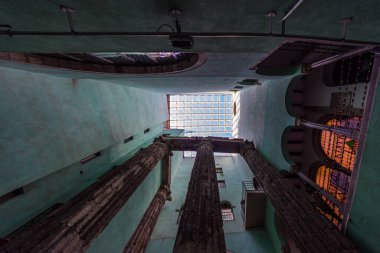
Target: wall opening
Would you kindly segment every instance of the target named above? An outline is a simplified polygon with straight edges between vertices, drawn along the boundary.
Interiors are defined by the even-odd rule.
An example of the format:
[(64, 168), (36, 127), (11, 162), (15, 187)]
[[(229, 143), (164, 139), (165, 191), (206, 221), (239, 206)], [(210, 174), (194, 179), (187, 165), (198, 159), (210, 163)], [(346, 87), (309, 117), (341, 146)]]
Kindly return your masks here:
[(20, 187), (16, 189), (1, 196), (0, 197), (0, 204), (2, 204), (20, 195), (24, 194), (24, 188), (22, 187)]
[(224, 188), (226, 188), (226, 185), (225, 180), (218, 180), (217, 183), (218, 183), (218, 187), (219, 189)]
[(227, 201), (221, 201), (220, 206), (222, 216), (222, 220), (225, 221), (233, 221), (234, 219), (234, 215), (231, 203)]
[(96, 152), (96, 153), (86, 157), (81, 160), (80, 163), (84, 164), (96, 158), (97, 156), (98, 158), (101, 154), (100, 150), (99, 152)]
[(132, 136), (129, 137), (124, 140), (124, 143), (127, 143), (133, 140), (135, 138)]

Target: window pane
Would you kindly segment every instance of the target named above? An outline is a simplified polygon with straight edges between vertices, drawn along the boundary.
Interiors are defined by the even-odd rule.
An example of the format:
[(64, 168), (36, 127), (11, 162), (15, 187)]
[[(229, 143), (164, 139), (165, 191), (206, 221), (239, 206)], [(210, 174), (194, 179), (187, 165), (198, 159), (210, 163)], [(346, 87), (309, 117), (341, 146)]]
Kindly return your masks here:
[[(170, 95), (169, 103), (170, 107), (170, 128), (176, 128), (185, 129), (185, 136), (205, 136), (228, 137), (232, 136), (232, 116), (231, 112), (232, 104), (232, 94), (187, 94), (185, 95)], [(186, 152), (186, 156), (195, 156), (195, 152)]]

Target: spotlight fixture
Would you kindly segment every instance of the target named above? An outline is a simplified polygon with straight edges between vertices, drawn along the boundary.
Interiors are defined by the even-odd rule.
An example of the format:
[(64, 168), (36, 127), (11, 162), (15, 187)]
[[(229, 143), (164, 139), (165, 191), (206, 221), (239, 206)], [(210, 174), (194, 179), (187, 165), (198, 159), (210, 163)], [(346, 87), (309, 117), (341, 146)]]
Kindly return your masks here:
[(169, 39), (171, 42), (173, 47), (177, 48), (186, 49), (190, 49), (193, 47), (194, 41), (192, 37), (190, 36), (178, 34), (174, 35), (170, 35), (169, 38)]
[(169, 36), (169, 40), (171, 41), (172, 46), (176, 48), (186, 49), (190, 49), (194, 46), (194, 41), (192, 36), (182, 34), (181, 30), (181, 26), (179, 20), (178, 21), (178, 16), (182, 14), (182, 10), (181, 10), (177, 8), (171, 8), (170, 11), (169, 11), (171, 15), (175, 16), (176, 29), (176, 33), (172, 35)]

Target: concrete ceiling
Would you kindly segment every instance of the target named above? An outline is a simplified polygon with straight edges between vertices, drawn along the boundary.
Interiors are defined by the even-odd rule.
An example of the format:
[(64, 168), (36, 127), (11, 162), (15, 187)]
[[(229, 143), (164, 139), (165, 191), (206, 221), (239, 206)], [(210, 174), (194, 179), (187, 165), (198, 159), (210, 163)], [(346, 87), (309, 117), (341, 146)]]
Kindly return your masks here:
[[(145, 0), (115, 1), (107, 0), (94, 2), (89, 0), (77, 1), (38, 0), (34, 1), (15, 0), (1, 2), (0, 24), (12, 25), (12, 31), (69, 32), (69, 27), (66, 14), (60, 10), (61, 4), (74, 8), (73, 18), (75, 30), (79, 32), (110, 32), (114, 31), (135, 32), (155, 32), (160, 25), (166, 23), (174, 26), (174, 21), (168, 10), (175, 6), (183, 10), (180, 20), (183, 32), (252, 32), (265, 33), (269, 32), (269, 19), (263, 16), (269, 11), (274, 10), (279, 14), (274, 18), (273, 33), (281, 33), (281, 19), (292, 4), (294, 0), (278, 1), (273, 0), (265, 1), (252, 0), (222, 1), (211, 0), (207, 1), (169, 1)], [(0, 62), (0, 66), (10, 67), (76, 79), (100, 79), (136, 87), (147, 88), (168, 93), (219, 91), (229, 90), (245, 78), (273, 79), (273, 77), (261, 76), (248, 69), (282, 43), (285, 38), (265, 37), (225, 37), (221, 38), (209, 37), (195, 37), (195, 47), (189, 51), (198, 52), (210, 52), (206, 63), (197, 69), (177, 74), (153, 75), (120, 75), (85, 73), (64, 70), (50, 69), (37, 66), (6, 62)], [(380, 2), (375, 0), (361, 2), (354, 0), (321, 1), (309, 0), (303, 2), (286, 21), (286, 34), (321, 36), (340, 39), (342, 32), (342, 25), (339, 20), (352, 15), (354, 21), (348, 25), (346, 39), (380, 41), (380, 22), (378, 18), (380, 11)], [(58, 36), (16, 35), (12, 37), (2, 35), (0, 39), (0, 51), (5, 52), (130, 52), (173, 51), (167, 36), (159, 37), (129, 36)], [(165, 26), (162, 31), (171, 31)]]
[[(274, 18), (273, 29), (274, 33), (281, 33), (281, 25), (280, 21), (287, 9), (293, 4), (293, 0), (279, 1), (272, 0), (264, 1), (253, 0), (249, 1), (240, 0), (232, 1), (223, 0), (195, 1), (169, 1), (145, 0), (115, 1), (107, 0), (94, 2), (89, 0), (77, 1), (38, 0), (34, 1), (18, 0), (1, 2), (0, 24), (6, 24), (11, 25), (13, 31), (46, 31), (65, 32), (69, 31), (67, 16), (60, 10), (59, 5), (65, 5), (76, 9), (73, 18), (76, 31), (81, 32), (101, 31), (108, 32), (114, 31), (135, 32), (155, 32), (160, 25), (166, 23), (174, 25), (173, 18), (168, 14), (168, 10), (175, 6), (183, 10), (183, 14), (180, 19), (184, 32), (253, 32), (264, 33), (269, 32), (269, 20), (263, 15), (269, 11), (274, 10), (279, 14)], [(347, 39), (380, 41), (379, 1), (375, 0), (360, 1), (354, 0), (345, 0), (327, 1), (309, 0), (303, 2), (286, 21), (286, 34), (321, 36), (336, 38), (340, 38), (342, 33), (342, 25), (338, 20), (352, 16), (354, 21), (348, 25), (347, 34)], [(5, 36), (0, 37), (0, 51), (56, 52), (133, 51), (164, 51), (173, 50), (166, 36), (162, 37), (84, 36), (16, 36), (11, 37)], [(195, 45), (192, 51), (245, 52), (268, 52), (281, 42), (281, 38), (257, 37), (253, 38), (195, 38)], [(166, 27), (162, 31), (170, 32)]]

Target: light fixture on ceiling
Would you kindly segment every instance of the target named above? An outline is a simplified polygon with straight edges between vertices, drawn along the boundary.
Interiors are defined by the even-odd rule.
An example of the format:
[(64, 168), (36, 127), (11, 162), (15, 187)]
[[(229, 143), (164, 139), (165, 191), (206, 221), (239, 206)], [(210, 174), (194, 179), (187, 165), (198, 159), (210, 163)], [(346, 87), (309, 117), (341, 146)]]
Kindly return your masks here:
[(66, 13), (70, 29), (70, 30), (72, 34), (76, 34), (74, 27), (73, 21), (73, 17), (72, 16), (75, 11), (75, 9), (67, 6), (61, 5), (60, 8), (62, 11), (62, 12)]
[(344, 18), (339, 21), (341, 22), (343, 27), (342, 28), (342, 39), (344, 40), (346, 38), (347, 28), (348, 24), (352, 22), (353, 21), (353, 17), (346, 17), (348, 18)]
[(270, 11), (271, 12), (267, 12), (265, 15), (265, 17), (269, 17), (270, 19), (270, 34), (272, 34), (273, 26), (273, 17), (275, 17), (277, 15), (276, 11)]
[(170, 14), (174, 16), (175, 16), (176, 29), (176, 33), (172, 35), (169, 36), (169, 40), (171, 41), (173, 47), (177, 48), (186, 49), (190, 49), (193, 47), (194, 41), (192, 36), (182, 34), (181, 29), (181, 25), (178, 19), (178, 16), (182, 14), (182, 10), (179, 9), (174, 7), (175, 8), (170, 9)]

